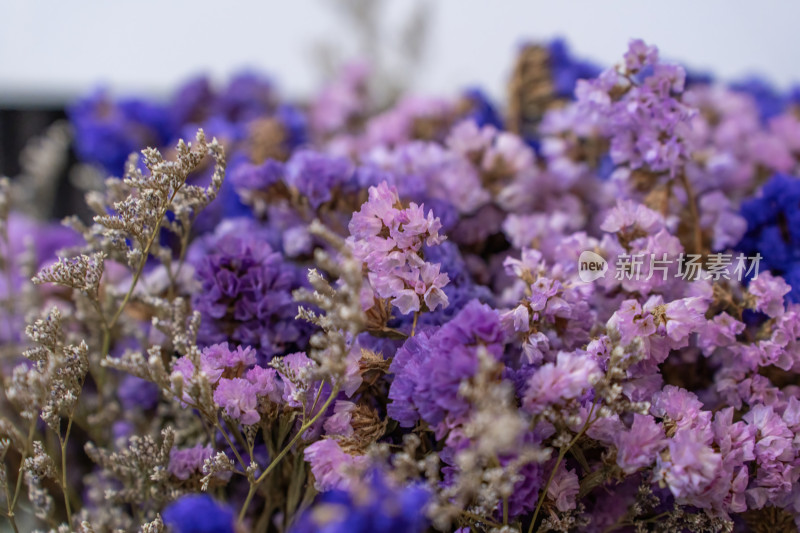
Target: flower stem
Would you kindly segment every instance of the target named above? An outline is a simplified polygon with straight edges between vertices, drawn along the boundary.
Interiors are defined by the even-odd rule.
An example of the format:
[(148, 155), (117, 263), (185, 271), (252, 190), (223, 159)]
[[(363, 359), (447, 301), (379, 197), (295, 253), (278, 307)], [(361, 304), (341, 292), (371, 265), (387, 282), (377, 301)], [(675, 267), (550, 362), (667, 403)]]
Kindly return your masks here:
[(550, 485), (561, 462), (569, 450), (583, 435), (588, 429), (592, 422), (591, 418), (597, 403), (597, 399), (595, 399), (587, 416), (586, 421), (581, 429), (567, 445), (561, 449), (548, 479), (539, 497), (528, 532), (533, 533), (533, 529)]
[(64, 437), (62, 438), (59, 431), (59, 437), (61, 452), (61, 485), (67, 517), (67, 524), (71, 532), (72, 530), (72, 516), (69, 498), (69, 492), (67, 482), (67, 474), (66, 449), (70, 434), (73, 420), (72, 414), (69, 415), (66, 431)]
[(134, 273), (134, 275), (128, 290), (112, 318), (107, 324), (104, 334), (103, 345), (101, 357), (107, 357), (110, 347), (111, 331), (116, 324), (130, 299), (146, 264), (152, 246), (156, 238), (159, 234), (163, 220), (167, 213), (171, 204), (181, 187), (177, 187), (168, 200), (165, 207), (160, 214), (158, 221), (149, 238), (143, 251), (141, 262)]
[(685, 173), (681, 171), (680, 176), (681, 183), (686, 192), (690, 215), (692, 219), (693, 240), (694, 252), (697, 254), (703, 254), (703, 246), (702, 231), (700, 225), (700, 221), (696, 197), (692, 187)]
[(339, 384), (333, 386), (331, 393), (317, 413), (309, 420), (303, 423), (296, 434), (292, 439), (278, 454), (256, 480), (251, 482), (248, 494), (239, 513), (238, 522), (242, 522), (253, 497), (259, 484), (263, 482), (272, 471), (288, 453), (295, 444), (301, 439), (303, 434), (316, 422), (327, 409), (337, 394), (339, 389)]

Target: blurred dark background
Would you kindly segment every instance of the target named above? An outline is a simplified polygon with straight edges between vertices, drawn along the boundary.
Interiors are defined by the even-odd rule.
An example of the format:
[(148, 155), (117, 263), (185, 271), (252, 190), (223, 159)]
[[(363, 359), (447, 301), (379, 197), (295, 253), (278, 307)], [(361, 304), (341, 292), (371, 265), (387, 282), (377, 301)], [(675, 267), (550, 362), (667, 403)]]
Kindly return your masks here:
[(20, 171), (19, 154), (28, 141), (32, 138), (43, 133), (52, 124), (60, 119), (66, 119), (66, 114), (63, 108), (53, 106), (33, 107), (20, 107), (0, 106), (0, 175), (11, 176), (16, 176)]

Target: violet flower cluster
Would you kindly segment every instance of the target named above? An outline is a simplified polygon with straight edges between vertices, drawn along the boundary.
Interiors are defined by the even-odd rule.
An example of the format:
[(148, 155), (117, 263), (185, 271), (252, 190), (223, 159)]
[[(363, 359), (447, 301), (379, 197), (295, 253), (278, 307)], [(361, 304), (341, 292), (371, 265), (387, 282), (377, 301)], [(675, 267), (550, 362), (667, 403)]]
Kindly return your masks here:
[(796, 531), (800, 523), (800, 99), (756, 80), (730, 85), (662, 61), (655, 47), (634, 39), (618, 64), (604, 70), (573, 57), (563, 42), (521, 47), (509, 84), (508, 101), (495, 103), (476, 87), (448, 99), (401, 94), (389, 108), (373, 94), (368, 65), (352, 64), (308, 103), (285, 104), (273, 83), (245, 73), (220, 89), (204, 78), (190, 81), (165, 103), (94, 93), (69, 109), (75, 150), (83, 166), (112, 177), (87, 183), (87, 205), (95, 218), (70, 218), (66, 228), (30, 219), (15, 190), (24, 182), (0, 180), (0, 371), (4, 380), (0, 426), (0, 509), (13, 531), (189, 533), (308, 532)]

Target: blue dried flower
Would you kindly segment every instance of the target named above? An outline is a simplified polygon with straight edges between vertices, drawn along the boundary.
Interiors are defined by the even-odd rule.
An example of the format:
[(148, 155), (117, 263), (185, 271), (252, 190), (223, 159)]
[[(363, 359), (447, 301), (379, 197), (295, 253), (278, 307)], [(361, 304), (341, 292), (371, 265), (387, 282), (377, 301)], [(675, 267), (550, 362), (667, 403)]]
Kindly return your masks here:
[(233, 511), (226, 506), (221, 505), (208, 495), (193, 494), (181, 497), (166, 507), (162, 514), (163, 521), (172, 528), (173, 533), (234, 533), (234, 518)]
[(747, 221), (748, 230), (736, 248), (751, 257), (760, 252), (762, 258), (759, 269), (768, 269), (785, 277), (787, 282), (794, 287), (788, 297), (794, 301), (800, 301), (800, 265), (800, 180), (792, 176), (779, 174), (772, 177), (756, 197), (742, 203), (741, 214)]
[(109, 173), (116, 176), (121, 176), (126, 162), (130, 154), (148, 145), (161, 146), (174, 136), (170, 115), (165, 107), (144, 100), (134, 99), (121, 100), (117, 102), (112, 101), (104, 91), (99, 90), (71, 106), (68, 111), (75, 133), (75, 147), (78, 157), (84, 161), (99, 164)]
[(428, 491), (422, 487), (414, 485), (398, 488), (390, 486), (379, 471), (371, 474), (367, 486), (356, 486), (349, 492), (334, 490), (322, 494), (308, 511), (304, 513), (292, 528), (290, 533), (411, 533), (424, 531), (428, 523), (423, 512), (429, 497)]
[(499, 129), (504, 129), (503, 121), (500, 115), (485, 93), (481, 90), (477, 88), (470, 88), (464, 92), (463, 97), (469, 106), (468, 118), (472, 119), (479, 127), (489, 125)]
[(554, 39), (548, 47), (550, 72), (556, 95), (563, 98), (572, 98), (576, 82), (580, 79), (587, 79), (596, 77), (601, 71), (599, 67), (591, 62), (579, 60), (572, 56), (566, 43), (563, 39)]

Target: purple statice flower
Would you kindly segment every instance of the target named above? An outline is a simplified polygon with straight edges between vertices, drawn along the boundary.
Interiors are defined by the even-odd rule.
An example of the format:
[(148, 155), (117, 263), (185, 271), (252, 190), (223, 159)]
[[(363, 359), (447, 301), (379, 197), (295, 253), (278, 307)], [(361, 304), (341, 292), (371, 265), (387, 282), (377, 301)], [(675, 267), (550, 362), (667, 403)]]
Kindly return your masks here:
[(337, 400), (334, 405), (334, 413), (325, 420), (324, 427), (326, 434), (333, 435), (349, 436), (353, 433), (353, 429), (351, 425), (352, 414), (356, 407), (354, 402)]
[(641, 40), (637, 39), (630, 42), (628, 51), (623, 56), (626, 69), (630, 72), (634, 73), (638, 72), (647, 66), (655, 64), (658, 60), (659, 55), (657, 47), (645, 43)]
[(233, 77), (228, 84), (217, 96), (213, 103), (212, 113), (233, 123), (244, 123), (271, 113), (275, 107), (275, 89), (271, 81), (253, 72), (241, 72)]
[(111, 427), (111, 434), (114, 442), (122, 444), (127, 443), (132, 435), (135, 433), (136, 429), (135, 425), (129, 421), (125, 420), (114, 421)]
[(245, 376), (246, 380), (252, 384), (252, 387), (257, 396), (267, 398), (275, 403), (280, 403), (282, 396), (282, 389), (283, 383), (277, 379), (277, 371), (272, 368), (265, 368), (256, 366), (247, 371)]
[(308, 119), (305, 112), (296, 106), (288, 104), (280, 104), (276, 110), (274, 117), (281, 125), (284, 135), (283, 146), (287, 151), (291, 151), (307, 143), (309, 132)]
[[(200, 370), (205, 373), (211, 384), (216, 384), (224, 376), (240, 376), (244, 369), (255, 364), (256, 360), (255, 352), (252, 348), (239, 346), (234, 350), (229, 349), (228, 342), (215, 344), (202, 349), (200, 356)], [(190, 381), (195, 372), (194, 364), (188, 356), (183, 356), (173, 363), (173, 374), (181, 374), (185, 382)]]
[(617, 204), (608, 214), (600, 227), (601, 230), (611, 233), (624, 233), (633, 234), (638, 231), (647, 234), (653, 234), (664, 228), (665, 224), (663, 216), (657, 212), (643, 205), (630, 200), (621, 200)]
[(292, 291), (305, 283), (301, 269), (289, 264), (266, 243), (258, 239), (256, 235), (221, 235), (198, 264), (196, 275), (201, 284), (201, 290), (194, 295), (195, 308), (203, 314), (200, 336), (201, 342), (210, 343), (226, 340), (252, 346), (265, 358), (269, 358), (302, 341), (308, 329), (303, 323), (295, 320), (298, 305), (292, 298)]
[(316, 211), (322, 204), (331, 201), (335, 191), (342, 188), (353, 177), (353, 165), (349, 160), (343, 157), (330, 156), (309, 150), (301, 150), (294, 153), (291, 158), (286, 164), (283, 178), (288, 186), (296, 190), (307, 199), (311, 207)]
[(708, 301), (702, 297), (693, 297), (680, 299), (664, 304), (661, 296), (653, 296), (642, 306), (637, 300), (627, 300), (622, 303), (619, 310), (615, 312), (607, 323), (619, 332), (623, 343), (627, 344), (636, 338), (642, 338), (645, 342), (647, 351), (654, 362), (661, 363), (669, 356), (669, 350), (685, 347), (691, 334), (705, 330), (705, 319), (703, 315), (708, 307)]
[(388, 397), (394, 401), (388, 406), (388, 415), (399, 422), (402, 427), (412, 427), (419, 419), (419, 412), (415, 400), (417, 387), (422, 385), (423, 368), (431, 356), (433, 343), (429, 335), (424, 332), (420, 332), (416, 336), (409, 338), (395, 354), (390, 369), (395, 375)]
[(494, 358), (500, 359), (503, 353), (504, 335), (498, 313), (486, 305), (472, 300), (452, 320), (436, 330), (421, 332), (407, 340), (395, 355), (389, 371), (395, 374), (388, 396), (392, 401), (388, 407), (388, 415), (399, 422), (402, 427), (412, 427), (420, 418), (431, 425), (440, 437), (450, 428), (464, 421), (470, 410), (469, 402), (458, 393), (461, 382), (474, 376), (478, 369), (477, 347), (483, 345)]
[[(488, 300), (493, 299), (492, 293), (485, 287), (480, 285), (472, 273), (466, 259), (459, 249), (458, 245), (450, 241), (444, 241), (437, 245), (423, 247), (423, 254), (429, 262), (441, 264), (440, 270), (446, 272), (450, 281), (443, 289), (448, 296), (450, 304), (446, 309), (450, 313), (455, 304), (453, 300), (459, 300), (457, 295), (458, 289), (468, 292), (483, 292), (482, 297)], [(465, 300), (456, 310), (460, 310), (469, 300)]]
[(335, 80), (326, 86), (317, 97), (312, 106), (310, 114), (310, 122), (314, 131), (323, 135), (328, 135), (346, 129), (352, 122), (366, 112), (368, 104), (367, 83), (370, 69), (368, 64), (361, 62), (355, 62), (344, 66)]
[(753, 309), (774, 318), (784, 312), (784, 296), (789, 293), (792, 289), (781, 277), (775, 276), (768, 272), (764, 272), (752, 280), (748, 286), (748, 293), (754, 297)]
[(703, 350), (705, 354), (709, 354), (716, 349), (732, 345), (736, 342), (736, 338), (745, 328), (745, 324), (735, 319), (728, 314), (723, 312), (707, 322), (704, 328), (698, 337), (698, 346)]
[(230, 349), (227, 342), (219, 344), (216, 344), (203, 348), (200, 359), (202, 368), (212, 382), (217, 381), (226, 371), (235, 375), (241, 373), (242, 369), (253, 365), (256, 361), (256, 356), (255, 351), (250, 347), (245, 347), (239, 346), (235, 349)]
[(346, 490), (335, 490), (322, 494), (310, 509), (300, 516), (299, 520), (290, 528), (290, 533), (370, 533), (378, 531), (385, 533), (421, 533), (425, 531), (428, 523), (425, 517), (424, 510), (430, 496), (428, 490), (418, 485), (392, 486), (386, 476), (378, 471), (373, 471), (367, 480)]
[(211, 496), (204, 494), (189, 494), (181, 497), (167, 506), (162, 513), (163, 522), (175, 533), (234, 533), (234, 514), (232, 509), (215, 501)]
[(699, 200), (700, 225), (712, 235), (711, 249), (716, 250), (724, 250), (737, 244), (744, 235), (747, 229), (747, 221), (735, 211), (733, 203), (720, 191), (713, 191), (703, 195)]
[(704, 498), (705, 493), (717, 475), (722, 463), (722, 457), (708, 445), (703, 443), (702, 437), (692, 431), (679, 431), (669, 442), (669, 452), (668, 459), (659, 454), (656, 469), (656, 480), (663, 480), (679, 503), (693, 505), (700, 507), (707, 507), (708, 503)]
[(670, 348), (675, 349), (687, 346), (689, 336), (693, 333), (698, 331), (698, 326), (703, 323), (705, 313), (708, 308), (708, 303), (704, 297), (688, 297), (674, 300), (666, 304), (663, 309), (663, 317), (656, 315), (656, 319), (660, 319), (659, 332), (663, 329), (663, 333), (669, 340)]
[(559, 352), (555, 363), (546, 363), (530, 376), (522, 401), (523, 408), (530, 413), (538, 413), (549, 406), (566, 400), (578, 398), (584, 395), (594, 382), (602, 376), (601, 372), (596, 362), (585, 352), (579, 350), (573, 353)]
[(448, 147), (470, 160), (475, 162), (482, 174), (504, 174), (512, 178), (520, 173), (533, 171), (535, 162), (535, 152), (518, 136), (508, 132), (498, 131), (494, 126), (484, 126), (479, 129), (475, 122), (467, 120), (457, 124), (452, 130), (446, 141)]
[(445, 238), (438, 233), (442, 223), (429, 211), (425, 217), (424, 207), (412, 202), (408, 208), (402, 208), (396, 189), (383, 182), (378, 186), (369, 188), (369, 199), (358, 212), (354, 213), (349, 225), (351, 235), (349, 242), (356, 258), (367, 265), (370, 286), (379, 297), (388, 300), (403, 314), (425, 310), (434, 311), (438, 306), (447, 307), (449, 301), (442, 289), (449, 281), (448, 275), (440, 271), (440, 264), (427, 262), (419, 256), (423, 245), (432, 246), (441, 243)]
[[(99, 91), (71, 108), (78, 158), (119, 174), (129, 153), (202, 129), (225, 147), (228, 178), (207, 210), (184, 201), (209, 183), (214, 167), (201, 162), (169, 209), (144, 270), (135, 280), (118, 254), (71, 259), (87, 247), (62, 231), (8, 212), (30, 202), (15, 182), (0, 190), (0, 255), (8, 275), (0, 278), (0, 343), (10, 364), (23, 353), (30, 359), (4, 378), (9, 405), (30, 421), (74, 411), (91, 421), (103, 405), (95, 371), (105, 345), (120, 416), (108, 422), (111, 441), (85, 450), (97, 464), (69, 468), (70, 484), (89, 487), (79, 505), (88, 520), (111, 504), (112, 528), (133, 529), (137, 506), (151, 519), (159, 510), (172, 533), (278, 528), (294, 532), (423, 531), (428, 513), (439, 530), (553, 525), (596, 531), (646, 528), (667, 512), (691, 525), (741, 529), (753, 517), (800, 521), (800, 304), (800, 150), (800, 89), (790, 96), (757, 81), (733, 86), (701, 79), (661, 60), (655, 47), (634, 39), (619, 64), (604, 71), (572, 59), (561, 42), (524, 48), (515, 71), (507, 130), (491, 101), (474, 89), (448, 100), (407, 97), (376, 113), (366, 65), (352, 65), (311, 104), (282, 105), (271, 82), (248, 72), (217, 91), (207, 78), (191, 80), (164, 106), (143, 99), (112, 100)], [(156, 434), (166, 420), (178, 425), (163, 473), (150, 481), (167, 500), (109, 501), (136, 488), (113, 458), (138, 451), (142, 432)], [(321, 299), (358, 298), (365, 317), (355, 317), (353, 334), (329, 328), (336, 312), (298, 321), (297, 289), (311, 287), (306, 270), (316, 267), (339, 281)], [(165, 326), (167, 302), (188, 297), (201, 318), (192, 351)], [(232, 454), (250, 459), (255, 476), (277, 465), (238, 524), (232, 514), (247, 492), (247, 480), (225, 466)], [(155, 366), (149, 376), (180, 395), (177, 402), (159, 402), (159, 385), (117, 372), (141, 361), (140, 352), (165, 357), (170, 380)], [(180, 251), (170, 229), (190, 209), (192, 239), (178, 278), (164, 254)], [(605, 258), (611, 272), (589, 283), (580, 277), (580, 255), (591, 250)], [(99, 241), (91, 227), (86, 236), (91, 253), (134, 243), (137, 236), (114, 230)], [(762, 261), (738, 281), (723, 266), (732, 250)], [(231, 426), (202, 438), (191, 416), (221, 414)], [(124, 189), (90, 196), (94, 211), (118, 210)], [(198, 487), (206, 464), (214, 471), (216, 498), (183, 494)], [(101, 339), (86, 322), (102, 311), (118, 312)], [(69, 274), (70, 281), (33, 290), (26, 277), (35, 265), (45, 281)], [(348, 294), (347, 270), (332, 268), (354, 256), (360, 293)], [(61, 327), (55, 311), (25, 328), (32, 304), (63, 310)], [(315, 231), (314, 218), (346, 239), (346, 251)], [(133, 179), (133, 200), (153, 203), (148, 185)], [(273, 507), (275, 492), (298, 495), (298, 505)], [(35, 442), (25, 466), (48, 467)], [(385, 453), (379, 457), (366, 450), (379, 432)], [(340, 359), (333, 381), (325, 357)], [(62, 502), (54, 501), (51, 517), (65, 516)], [(298, 459), (309, 467), (286, 476)], [(20, 449), (13, 426), (8, 428), (10, 444)], [(300, 501), (308, 491), (319, 493), (315, 501)], [(79, 451), (80, 430), (69, 443)]]
[(254, 198), (259, 193), (264, 194), (272, 187), (281, 181), (284, 170), (284, 164), (273, 159), (269, 159), (261, 164), (255, 164), (247, 161), (243, 161), (231, 169), (229, 173), (230, 179), (237, 192), (245, 199), (254, 203)]
[(660, 63), (656, 48), (646, 46), (641, 40), (632, 40), (626, 55), (624, 71), (620, 72), (615, 68), (608, 69), (593, 80), (579, 80), (576, 85), (575, 92), (579, 108), (610, 140), (610, 155), (615, 164), (627, 164), (633, 169), (646, 167), (655, 172), (666, 172), (673, 176), (686, 164), (692, 152), (690, 141), (691, 121), (697, 111), (682, 102), (681, 97), (685, 82), (685, 72), (682, 67)]
[(243, 425), (252, 425), (257, 423), (260, 419), (260, 415), (257, 410), (258, 404), (258, 397), (257, 390), (253, 383), (243, 378), (221, 378), (218, 383), (213, 395), (214, 401), (220, 408), (224, 409), (227, 415), (233, 419), (240, 421)]
[[(394, 107), (371, 118), (365, 126), (362, 150), (367, 150), (372, 147), (395, 146), (407, 144), (413, 138), (440, 138), (445, 135), (449, 117), (453, 115), (454, 102), (439, 98), (428, 98), (416, 96), (408, 96), (399, 101)], [(419, 122), (440, 126), (436, 128), (431, 128), (420, 135), (415, 129)]]
[(734, 410), (731, 406), (718, 411), (715, 415), (712, 425), (714, 433), (714, 440), (727, 463), (740, 464), (756, 459), (754, 454), (756, 427), (743, 421), (734, 421)]
[(512, 213), (506, 216), (501, 229), (513, 246), (519, 249), (526, 249), (535, 244), (537, 249), (549, 260), (554, 261), (559, 259), (556, 250), (570, 238), (568, 231), (580, 229), (581, 221), (578, 215), (552, 206), (552, 210), (547, 213), (518, 214)]
[(393, 183), (403, 197), (413, 197), (412, 192), (424, 192), (425, 197), (445, 202), (453, 206), (461, 215), (468, 216), (474, 215), (483, 207), (487, 207), (491, 197), (490, 192), (483, 187), (478, 169), (466, 156), (444, 147), (437, 143), (417, 141), (401, 145), (392, 150), (376, 149), (369, 153), (367, 160), (370, 164), (390, 171), (400, 178)]
[(652, 416), (635, 413), (630, 430), (621, 432), (616, 435), (617, 457), (617, 463), (626, 474), (631, 474), (640, 468), (644, 468), (654, 463), (659, 452), (665, 447), (667, 443), (662, 426), (654, 420)]
[(209, 78), (205, 76), (198, 76), (183, 83), (173, 94), (169, 107), (172, 122), (174, 125), (197, 124), (201, 122), (205, 119), (214, 98), (214, 92)]
[(733, 422), (733, 407), (728, 407), (716, 413), (713, 423), (714, 441), (722, 457), (722, 466), (720, 474), (714, 485), (711, 496), (715, 501), (716, 507), (729, 512), (743, 512), (747, 509), (746, 498), (746, 491), (749, 479), (749, 471), (747, 463), (755, 459), (754, 448), (755, 429), (750, 425), (742, 421)]
[(788, 427), (779, 414), (775, 412), (771, 406), (761, 405), (755, 405), (743, 418), (749, 424), (754, 427), (757, 433), (754, 452), (757, 462), (762, 465), (768, 465), (777, 461), (787, 461), (793, 459), (796, 453), (792, 443), (795, 435)]
[(755, 76), (751, 76), (747, 78), (731, 84), (731, 89), (748, 95), (753, 99), (758, 108), (761, 120), (766, 120), (777, 115), (783, 111), (788, 102), (787, 96), (778, 92), (768, 81)]
[(117, 393), (121, 405), (125, 410), (134, 409), (139, 409), (146, 410), (151, 409), (158, 404), (159, 396), (159, 389), (157, 385), (153, 383), (129, 374), (126, 374), (119, 384)]
[(508, 501), (508, 510), (510, 518), (522, 515), (533, 510), (536, 506), (541, 489), (545, 482), (545, 474), (542, 465), (535, 463), (527, 463), (520, 469), (519, 474), (522, 478), (515, 483), (513, 492)]
[(174, 448), (170, 451), (170, 458), (168, 468), (170, 474), (181, 480), (186, 480), (196, 474), (202, 474), (202, 468), (205, 460), (211, 457), (214, 453), (213, 447), (209, 445), (205, 446), (198, 444), (196, 446), (182, 449)]
[(571, 260), (548, 265), (543, 259), (541, 251), (524, 248), (520, 259), (506, 257), (502, 264), (507, 275), (516, 278), (514, 284), (503, 291), (502, 298), (512, 307), (503, 314), (503, 322), (506, 328), (521, 338), (523, 361), (529, 364), (540, 364), (543, 360), (552, 361), (559, 351), (573, 351), (591, 340), (589, 324), (595, 323), (596, 317), (588, 302), (593, 287), (578, 282), (572, 265), (565, 267)]
[(575, 470), (568, 470), (563, 460), (559, 465), (551, 482), (547, 490), (547, 496), (554, 501), (558, 510), (562, 512), (568, 511), (576, 508), (576, 500), (579, 490), (579, 480)]
[(655, 394), (652, 400), (650, 412), (656, 417), (667, 420), (670, 424), (674, 424), (677, 430), (700, 430), (706, 433), (710, 430), (711, 412), (702, 410), (702, 404), (694, 393), (673, 385), (665, 385), (662, 390)]
[(367, 465), (369, 457), (357, 455), (352, 455), (344, 451), (336, 440), (331, 438), (322, 438), (306, 448), (304, 452), (305, 459), (310, 465), (315, 480), (314, 485), (317, 490), (321, 492), (337, 489), (345, 490), (352, 485), (354, 476), (357, 478), (358, 469)]
[(283, 381), (283, 387), (282, 398), (285, 403), (292, 407), (302, 407), (302, 398), (304, 378), (303, 372), (308, 368), (313, 366), (314, 362), (303, 352), (295, 352), (287, 355), (282, 358), (282, 366), (278, 373), (281, 377)]
[(705, 443), (703, 435), (694, 431), (685, 430), (677, 432), (668, 445), (669, 454), (668, 459), (661, 455), (657, 457), (656, 480), (663, 480), (667, 485), (678, 503), (692, 505), (703, 508), (708, 507), (709, 503), (705, 496), (707, 490), (717, 477), (722, 466), (722, 457), (709, 444)]

